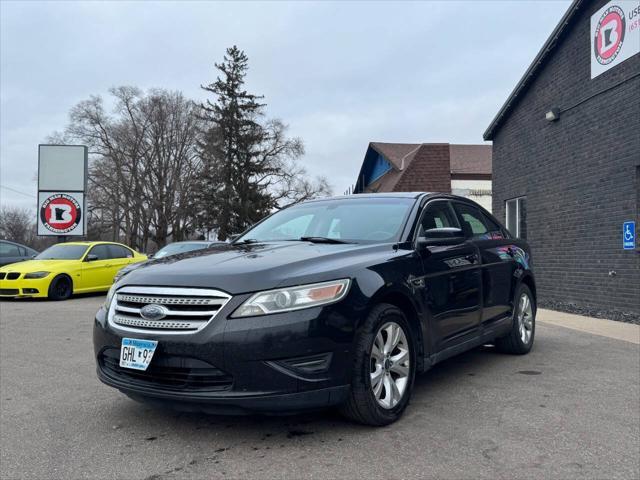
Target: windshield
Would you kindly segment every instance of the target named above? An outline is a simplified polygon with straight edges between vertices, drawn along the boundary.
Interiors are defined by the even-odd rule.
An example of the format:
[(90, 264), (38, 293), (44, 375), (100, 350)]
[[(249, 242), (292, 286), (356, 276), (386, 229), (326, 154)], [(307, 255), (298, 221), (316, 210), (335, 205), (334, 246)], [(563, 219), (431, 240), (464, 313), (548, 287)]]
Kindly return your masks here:
[(87, 245), (71, 245), (57, 244), (45, 250), (36, 256), (35, 259), (42, 260), (76, 260), (82, 258), (88, 247)]
[(296, 240), (306, 237), (325, 238), (357, 243), (393, 242), (398, 240), (407, 216), (415, 200), (407, 198), (368, 198), (348, 199), (311, 202), (288, 208), (274, 214), (237, 239), (235, 243), (255, 241), (262, 242), (273, 241)]
[(167, 245), (159, 250), (154, 256), (154, 258), (160, 258), (175, 254), (187, 252), (195, 250), (203, 249), (207, 247), (207, 243), (197, 243), (175, 243)]

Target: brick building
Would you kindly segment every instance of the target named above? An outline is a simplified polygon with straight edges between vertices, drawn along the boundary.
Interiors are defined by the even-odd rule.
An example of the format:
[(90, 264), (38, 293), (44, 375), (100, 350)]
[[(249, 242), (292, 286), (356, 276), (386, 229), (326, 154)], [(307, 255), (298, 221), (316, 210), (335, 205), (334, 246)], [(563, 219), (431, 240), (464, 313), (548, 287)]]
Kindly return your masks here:
[(371, 142), (368, 147), (353, 193), (373, 192), (416, 191), (451, 192), (472, 199), (491, 211), (491, 145), (457, 145), (428, 143), (416, 144)]
[(575, 0), (484, 134), (484, 140), (493, 140), (493, 213), (504, 220), (511, 232), (528, 239), (533, 251), (540, 304), (560, 309), (583, 311), (617, 318), (640, 316), (640, 258), (637, 239), (630, 249), (623, 249), (623, 222), (638, 221), (640, 199), (640, 54), (640, 1)]

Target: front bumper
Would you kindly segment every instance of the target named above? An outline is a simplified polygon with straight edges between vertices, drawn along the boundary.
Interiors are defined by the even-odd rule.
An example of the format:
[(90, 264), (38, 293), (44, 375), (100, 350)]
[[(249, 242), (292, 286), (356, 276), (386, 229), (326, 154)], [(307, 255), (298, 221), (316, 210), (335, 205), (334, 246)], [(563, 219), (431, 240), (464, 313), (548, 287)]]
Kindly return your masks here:
[(0, 298), (33, 297), (47, 297), (50, 282), (53, 275), (51, 274), (41, 279), (23, 279), (24, 274), (21, 274), (20, 278), (12, 280), (6, 279), (0, 280)]
[[(159, 404), (168, 404), (179, 409), (222, 413), (263, 412), (292, 412), (336, 405), (345, 401), (350, 387), (353, 342), (358, 316), (346, 302), (280, 314), (243, 318), (227, 318), (249, 295), (240, 295), (232, 299), (204, 329), (188, 335), (134, 333), (120, 330), (107, 322), (105, 308), (96, 314), (93, 336), (98, 378), (106, 384), (116, 388), (134, 399)], [(147, 374), (139, 374), (119, 368), (118, 361), (121, 341), (123, 337), (157, 340), (158, 345)], [(208, 383), (203, 379), (213, 371), (220, 372), (216, 380)]]

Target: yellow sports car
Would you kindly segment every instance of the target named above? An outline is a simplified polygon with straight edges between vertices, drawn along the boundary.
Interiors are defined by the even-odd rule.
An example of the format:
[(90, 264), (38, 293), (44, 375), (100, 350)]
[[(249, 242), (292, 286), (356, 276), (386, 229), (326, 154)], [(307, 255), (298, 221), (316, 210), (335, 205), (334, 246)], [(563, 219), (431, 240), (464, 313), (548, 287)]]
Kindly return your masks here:
[(123, 267), (129, 264), (144, 261), (147, 257), (122, 244), (109, 242), (69, 242), (54, 245), (36, 256), (32, 260), (6, 265), (0, 269), (0, 297), (47, 297), (53, 300), (65, 300), (75, 293), (106, 291), (111, 287), (115, 274)]

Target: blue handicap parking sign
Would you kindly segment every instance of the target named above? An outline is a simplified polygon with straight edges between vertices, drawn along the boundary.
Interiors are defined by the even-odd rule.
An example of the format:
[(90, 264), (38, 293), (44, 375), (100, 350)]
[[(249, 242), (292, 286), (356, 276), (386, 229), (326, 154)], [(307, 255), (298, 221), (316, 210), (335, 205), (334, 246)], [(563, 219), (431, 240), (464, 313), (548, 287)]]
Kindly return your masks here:
[(634, 249), (636, 244), (635, 227), (635, 222), (633, 221), (623, 222), (623, 249)]

